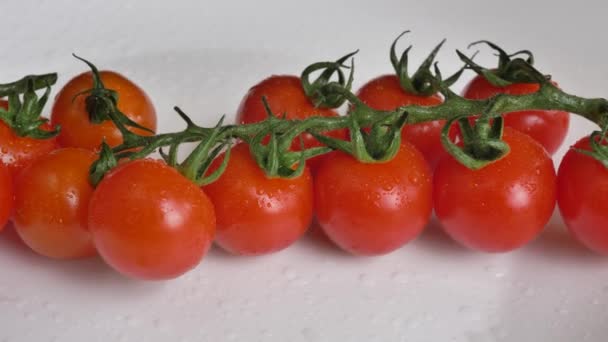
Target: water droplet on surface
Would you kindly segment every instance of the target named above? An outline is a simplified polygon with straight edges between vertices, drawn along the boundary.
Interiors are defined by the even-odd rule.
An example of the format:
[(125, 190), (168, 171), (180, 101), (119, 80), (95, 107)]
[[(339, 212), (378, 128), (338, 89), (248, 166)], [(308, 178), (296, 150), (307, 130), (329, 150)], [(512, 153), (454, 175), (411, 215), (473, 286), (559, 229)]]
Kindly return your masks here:
[(233, 331), (231, 331), (226, 334), (226, 336), (228, 341), (235, 341), (238, 337), (237, 333)]
[(318, 332), (308, 327), (301, 330), (301, 333), (305, 340), (310, 342), (319, 340), (320, 336)]
[(391, 275), (391, 279), (396, 282), (401, 284), (405, 284), (409, 282), (409, 277), (405, 274), (401, 272), (393, 272)]
[(136, 318), (130, 315), (127, 315), (125, 318), (126, 323), (130, 326), (137, 326), (139, 322)]
[(508, 337), (508, 331), (502, 327), (498, 326), (496, 326), (489, 329), (492, 335), (496, 338), (500, 340), (503, 340)]
[(55, 323), (62, 323), (64, 320), (63, 316), (58, 312), (53, 312), (51, 315), (51, 317)]
[(493, 275), (497, 278), (501, 278), (505, 277), (505, 272), (501, 271), (497, 272)]
[(296, 277), (297, 279), (297, 274), (293, 269), (289, 267), (285, 267), (282, 272), (286, 279), (287, 278), (289, 280), (294, 280)]
[(458, 313), (467, 313), (471, 311), (471, 307), (467, 305), (461, 305), (458, 309)]
[(371, 277), (368, 275), (364, 273), (363, 273), (359, 275), (358, 279), (361, 284), (367, 287), (373, 287), (376, 285), (376, 281)]
[(535, 295), (536, 293), (535, 289), (531, 287), (528, 287), (524, 289), (523, 294), (526, 296), (531, 297)]

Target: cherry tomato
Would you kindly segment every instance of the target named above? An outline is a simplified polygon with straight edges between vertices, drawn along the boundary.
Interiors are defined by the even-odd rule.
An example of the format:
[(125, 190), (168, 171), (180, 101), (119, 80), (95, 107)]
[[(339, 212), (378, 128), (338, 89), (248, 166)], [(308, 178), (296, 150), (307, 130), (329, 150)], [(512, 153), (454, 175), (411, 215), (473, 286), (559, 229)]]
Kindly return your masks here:
[(0, 231), (2, 231), (8, 220), (12, 211), (14, 199), (13, 196), (13, 186), (11, 177), (7, 167), (0, 162)]
[[(563, 142), (568, 131), (570, 116), (568, 112), (555, 111), (529, 110), (527, 111), (514, 112), (504, 116), (505, 126), (513, 128), (527, 134), (539, 142), (547, 150), (550, 155), (554, 154)], [(539, 85), (527, 83), (515, 84), (509, 85), (505, 87), (496, 87), (491, 84), (482, 76), (477, 76), (464, 88), (463, 97), (471, 99), (486, 99), (501, 93), (513, 95), (523, 95), (533, 93), (539, 90)]]
[(207, 252), (213, 239), (215, 228), (215, 217), (212, 203), (199, 187), (160, 160), (143, 159), (128, 162), (119, 166), (108, 174), (99, 184), (93, 194), (89, 208), (88, 225), (99, 253), (106, 262), (120, 273), (133, 278), (155, 280), (174, 278), (186, 272), (196, 266)]
[[(558, 188), (557, 199), (561, 214), (570, 232), (581, 242), (590, 249), (601, 254), (608, 254), (608, 169), (597, 160), (571, 149), (566, 154), (562, 160), (558, 171), (557, 184)], [(580, 149), (591, 150), (588, 136), (577, 142), (574, 147)]]
[[(443, 102), (442, 98), (437, 94), (430, 96), (420, 96), (412, 94), (403, 90), (396, 75), (384, 75), (371, 80), (360, 88), (357, 94), (360, 100), (373, 109), (389, 111), (399, 107), (408, 105), (435, 106)], [(402, 138), (411, 143), (422, 153), (433, 170), (441, 157), (446, 153), (440, 139), (441, 132), (446, 120), (436, 120), (415, 124), (405, 125), (402, 130)]]
[[(22, 170), (38, 158), (45, 155), (58, 148), (57, 138), (43, 139), (37, 139), (26, 137), (20, 137), (14, 133), (10, 127), (4, 122), (0, 120), (0, 163), (6, 164), (14, 180)], [(46, 123), (41, 126), (41, 129), (52, 131), (52, 125)], [(7, 109), (9, 104), (6, 101), (0, 100), (0, 107)]]
[[(299, 177), (292, 179), (268, 178), (252, 157), (246, 144), (239, 144), (232, 149), (227, 168), (217, 181), (204, 187), (204, 191), (208, 194), (215, 207), (217, 218), (217, 235), (216, 242), (224, 249), (234, 254), (247, 255), (257, 255), (275, 252), (288, 247), (304, 234), (312, 221), (313, 211), (313, 201), (312, 179), (308, 169)], [(223, 159), (223, 154), (214, 161), (211, 170), (215, 170)]]
[(78, 148), (62, 148), (41, 157), (21, 173), (16, 182), (15, 193), (15, 209), (13, 221), (17, 232), (25, 243), (35, 252), (48, 257), (60, 259), (72, 259), (92, 256), (96, 254), (90, 233), (87, 228), (87, 215), (89, 202), (93, 189), (88, 179), (90, 165), (96, 160), (96, 155), (91, 151)]
[[(276, 75), (270, 77), (255, 85), (250, 89), (242, 100), (237, 111), (236, 122), (243, 124), (252, 123), (265, 120), (268, 116), (262, 101), (262, 97), (265, 96), (271, 110), (275, 116), (280, 117), (284, 115), (288, 119), (305, 119), (312, 116), (334, 117), (339, 115), (337, 112), (331, 109), (316, 108), (306, 95), (302, 87), (300, 78), (296, 76), (284, 75)], [(311, 135), (307, 133), (301, 134), (305, 148), (324, 146)], [(336, 130), (325, 133), (325, 135), (345, 140), (347, 136), (347, 130)], [(320, 156), (308, 160), (308, 165), (313, 172), (324, 157)], [(301, 150), (299, 137), (293, 141), (292, 148), (295, 152)]]
[[(75, 77), (66, 84), (57, 95), (52, 110), (51, 119), (53, 124), (61, 125), (62, 129), (58, 139), (60, 145), (66, 147), (80, 147), (93, 150), (97, 150), (103, 140), (112, 147), (122, 144), (122, 134), (110, 120), (99, 124), (89, 122), (89, 115), (85, 107), (86, 93), (80, 96), (76, 95), (93, 88), (93, 81), (91, 72), (86, 72)], [(101, 80), (106, 88), (114, 90), (118, 93), (118, 109), (135, 122), (155, 132), (157, 124), (156, 113), (151, 101), (143, 90), (130, 80), (118, 73), (110, 71), (100, 71)], [(151, 133), (140, 129), (130, 128), (134, 132), (141, 135), (151, 135)]]
[(510, 152), (503, 158), (478, 170), (470, 170), (448, 155), (442, 158), (435, 171), (434, 178), (434, 197), (435, 212), (445, 231), (455, 240), (471, 249), (488, 252), (506, 252), (517, 248), (532, 240), (542, 231), (552, 214), (556, 199), (556, 177), (552, 161), (544, 148), (529, 136), (507, 127), (504, 132), (504, 140), (510, 145)]
[(359, 162), (352, 156), (339, 152), (332, 152), (319, 168), (315, 178), (315, 211), (318, 222), (329, 238), (344, 250), (357, 255), (378, 255), (390, 252), (402, 246), (417, 236), (428, 222), (432, 208), (432, 191), (431, 172), (422, 154), (408, 142), (404, 142), (395, 158), (388, 162), (368, 164)]

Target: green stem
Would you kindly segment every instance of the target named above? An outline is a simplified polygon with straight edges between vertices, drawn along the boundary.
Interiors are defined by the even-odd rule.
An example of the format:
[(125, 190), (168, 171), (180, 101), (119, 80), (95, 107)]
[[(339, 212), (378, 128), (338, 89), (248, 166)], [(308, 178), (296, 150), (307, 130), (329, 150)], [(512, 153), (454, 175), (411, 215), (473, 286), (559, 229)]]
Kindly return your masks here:
[[(124, 143), (114, 148), (113, 153), (118, 156), (126, 156), (132, 159), (144, 157), (159, 148), (169, 146), (174, 149), (181, 143), (206, 141), (205, 151), (232, 139), (239, 139), (251, 144), (261, 144), (260, 134), (264, 135), (268, 134), (268, 120), (272, 120), (272, 133), (279, 143), (274, 149), (260, 148), (252, 149), (261, 152), (257, 159), (277, 162), (276, 154), (294, 153), (291, 157), (282, 159), (296, 160), (329, 152), (331, 149), (316, 149), (314, 154), (308, 152), (312, 149), (295, 152), (288, 152), (291, 141), (303, 132), (308, 132), (318, 137), (323, 132), (346, 128), (352, 131), (354, 127), (370, 127), (380, 123), (385, 127), (395, 127), (402, 124), (405, 117), (407, 125), (437, 120), (448, 120), (483, 114), (487, 120), (512, 112), (527, 110), (556, 110), (569, 112), (580, 115), (604, 128), (608, 123), (608, 100), (601, 98), (584, 98), (566, 93), (555, 86), (534, 74), (541, 84), (539, 91), (525, 95), (516, 95), (500, 94), (486, 100), (476, 100), (466, 99), (456, 95), (446, 88), (441, 90), (446, 100), (442, 104), (435, 106), (410, 105), (401, 107), (393, 111), (377, 111), (364, 104), (349, 89), (338, 83), (327, 83), (322, 90), (324, 94), (340, 97), (348, 101), (354, 107), (351, 112), (353, 116), (329, 117), (315, 116), (302, 120), (292, 120), (273, 117), (261, 122), (239, 125), (231, 125), (209, 128), (197, 126), (183, 112), (177, 111), (188, 125), (184, 131), (150, 136), (140, 136), (123, 128)], [(476, 168), (482, 167), (496, 159), (494, 152), (489, 160), (475, 161)], [(195, 182), (201, 182), (200, 173), (188, 172), (187, 176)], [(389, 152), (385, 158), (369, 158), (365, 162), (380, 162), (392, 157)], [(289, 171), (280, 173), (290, 174), (291, 165), (277, 165), (271, 171), (279, 168)], [(92, 178), (99, 179), (103, 176), (103, 169), (98, 168)], [(492, 146), (494, 150), (508, 151), (508, 146)], [(134, 153), (128, 151), (136, 148), (140, 149)], [(345, 145), (346, 150), (356, 150)], [(357, 142), (342, 142), (342, 145)], [(271, 153), (263, 157), (262, 153)], [(204, 158), (200, 155), (197, 160)]]
[(33, 86), (33, 90), (37, 90), (42, 89), (55, 84), (57, 80), (57, 73), (48, 73), (50, 74), (36, 75), (28, 75), (17, 81), (5, 84), (0, 84), (0, 97), (4, 97), (13, 94), (20, 94), (25, 93), (28, 89), (28, 82), (32, 81)]
[[(387, 124), (392, 124), (399, 119), (398, 113), (408, 112), (407, 124), (412, 124), (438, 120), (448, 120), (456, 117), (477, 115), (483, 112), (488, 106), (493, 106), (492, 111), (495, 115), (524, 110), (556, 110), (569, 112), (580, 115), (601, 126), (608, 122), (608, 100), (601, 98), (584, 98), (568, 94), (553, 86), (547, 85), (538, 92), (526, 95), (511, 95), (501, 94), (486, 100), (473, 100), (456, 97), (448, 99), (443, 103), (434, 107), (414, 105), (403, 106), (393, 111), (381, 112), (373, 110), (361, 102), (350, 92), (339, 86), (331, 90), (343, 94), (358, 106), (363, 106), (358, 119), (360, 126), (368, 126), (377, 120), (378, 115), (388, 115), (392, 117)], [(154, 136), (141, 136), (113, 149), (115, 153), (150, 145), (155, 148), (172, 145), (177, 141), (182, 142), (192, 142), (199, 141), (209, 136), (214, 128), (208, 128), (197, 126), (192, 126), (182, 132), (161, 134)], [(277, 119), (274, 129), (278, 133), (284, 133), (293, 129), (297, 125), (302, 127), (296, 131), (307, 131), (322, 132), (345, 128), (349, 127), (349, 121), (347, 117), (327, 117), (315, 116), (302, 120)], [(218, 139), (235, 138), (247, 140), (256, 135), (267, 127), (265, 121), (256, 123), (225, 126)]]

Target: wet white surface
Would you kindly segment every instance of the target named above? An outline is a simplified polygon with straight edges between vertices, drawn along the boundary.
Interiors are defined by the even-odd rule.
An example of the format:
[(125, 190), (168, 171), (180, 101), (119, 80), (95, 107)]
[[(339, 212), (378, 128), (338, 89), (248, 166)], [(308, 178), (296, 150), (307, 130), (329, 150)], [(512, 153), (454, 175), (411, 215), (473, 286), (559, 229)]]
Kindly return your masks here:
[[(452, 243), (433, 222), (418, 240), (389, 255), (376, 258), (356, 258), (338, 251), (315, 229), (288, 250), (269, 256), (252, 258), (234, 257), (214, 248), (198, 268), (177, 280), (160, 283), (135, 282), (119, 276), (98, 260), (61, 262), (45, 259), (24, 248), (11, 228), (0, 235), (0, 341), (464, 341), (605, 341), (608, 317), (608, 260), (589, 253), (569, 238), (557, 214), (537, 241), (511, 254), (491, 255), (470, 252)], [(170, 2), (96, 1), (76, 4), (46, 0), (28, 4), (4, 3), (0, 54), (2, 81), (11, 81), (26, 73), (59, 71), (61, 84), (85, 67), (70, 56), (73, 51), (95, 62), (99, 67), (118, 70), (145, 87), (158, 109), (160, 131), (176, 130), (182, 126), (170, 108), (177, 104), (198, 122), (211, 125), (224, 113), (232, 117), (240, 100), (250, 86), (272, 73), (299, 73), (307, 64), (320, 60), (330, 60), (359, 47), (355, 86), (380, 73), (390, 72), (387, 49), (394, 36), (404, 29), (412, 29), (413, 59), (416, 63), (443, 37), (449, 38), (439, 62), (446, 74), (459, 66), (452, 50), (478, 39), (491, 39), (509, 50), (534, 49), (540, 69), (552, 74), (565, 90), (588, 96), (606, 96), (608, 87), (607, 50), (603, 41), (605, 4), (601, 1), (560, 4), (552, 1), (493, 3), (485, 1), (433, 2), (378, 1), (364, 6), (345, 1), (331, 3), (315, 0), (293, 4), (277, 1)], [(568, 146), (593, 127), (576, 117), (568, 141), (556, 156), (558, 162)], [(488, 50), (479, 61), (491, 61)]]

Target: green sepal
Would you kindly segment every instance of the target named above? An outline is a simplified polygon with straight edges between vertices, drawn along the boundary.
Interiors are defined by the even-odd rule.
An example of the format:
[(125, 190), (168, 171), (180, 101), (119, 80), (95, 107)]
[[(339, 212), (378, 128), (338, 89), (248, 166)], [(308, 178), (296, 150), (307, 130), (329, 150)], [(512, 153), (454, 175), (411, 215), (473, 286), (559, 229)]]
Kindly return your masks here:
[[(472, 127), (466, 115), (449, 119), (444, 126), (441, 133), (441, 140), (443, 145), (447, 152), (463, 165), (472, 170), (478, 170), (502, 158), (508, 154), (510, 150), (509, 145), (502, 140), (501, 141), (504, 127), (504, 121), (502, 117), (495, 117), (493, 124), (481, 122), (477, 123), (475, 127)], [(449, 135), (450, 127), (457, 121), (460, 126), (463, 144), (461, 148), (450, 139)], [(487, 124), (490, 127), (483, 127)]]
[[(220, 141), (220, 136), (224, 129), (223, 123), (225, 119), (225, 115), (223, 115), (212, 130), (210, 135), (202, 140), (182, 163), (177, 166), (177, 169), (187, 178), (200, 185), (207, 184), (218, 178), (225, 169), (225, 165), (220, 172), (212, 174), (215, 179), (208, 179), (205, 175), (214, 158), (217, 157), (223, 148), (229, 145), (229, 141)], [(179, 109), (180, 116), (187, 116)], [(179, 144), (179, 141), (175, 143), (175, 145)], [(187, 123), (190, 119), (188, 117)]]
[(398, 115), (397, 121), (389, 115), (381, 115), (371, 126), (369, 132), (362, 130), (357, 120), (357, 107), (355, 107), (348, 116), (349, 120), (349, 127), (350, 141), (346, 141), (329, 137), (315, 132), (310, 132), (314, 137), (322, 143), (332, 149), (340, 150), (348, 154), (352, 155), (358, 160), (364, 163), (382, 163), (393, 159), (400, 149), (401, 143), (401, 130), (407, 119), (408, 113), (405, 111), (392, 115)]
[[(506, 53), (502, 48), (495, 44), (486, 40), (482, 40), (470, 44), (469, 47), (470, 48), (479, 44), (485, 44), (495, 51), (498, 58), (498, 66), (494, 69), (485, 68), (475, 63), (467, 56), (460, 51), (456, 51), (461, 60), (466, 64), (469, 69), (474, 70), (477, 74), (481, 75), (491, 84), (497, 87), (504, 87), (516, 83), (536, 83), (548, 80), (551, 77), (543, 75), (541, 79), (536, 74), (537, 72), (532, 66), (534, 62), (534, 55), (528, 50), (521, 50), (511, 54)], [(518, 57), (523, 54), (525, 58)], [(522, 66), (528, 66), (527, 68)]]
[(587, 150), (578, 148), (572, 148), (577, 152), (591, 157), (601, 163), (604, 167), (608, 168), (608, 145), (605, 143), (608, 143), (608, 140), (606, 136), (607, 133), (605, 129), (604, 131), (593, 131), (589, 138), (590, 142), (591, 150)]
[[(50, 74), (36, 75), (30, 75), (26, 76), (19, 80), (10, 83), (4, 84), (0, 84), (0, 97), (4, 97), (9, 96), (12, 94), (23, 94), (31, 88), (35, 91), (40, 89), (47, 88), (55, 84), (58, 78), (56, 73), (48, 73)], [(30, 82), (34, 83), (30, 87)]]
[[(348, 91), (351, 90), (354, 77), (354, 59), (351, 59), (351, 66), (343, 65), (347, 60), (355, 55), (358, 50), (345, 55), (334, 62), (321, 62), (310, 65), (304, 69), (301, 75), (301, 81), (303, 89), (306, 95), (317, 108), (338, 108), (348, 99), (341, 94), (331, 90), (327, 85), (336, 85)], [(314, 82), (310, 82), (310, 75), (318, 70), (323, 70)], [(348, 79), (345, 75), (342, 69), (350, 69)], [(338, 77), (337, 81), (332, 79), (335, 72)]]
[(41, 117), (42, 112), (48, 100), (51, 91), (50, 86), (47, 86), (43, 95), (39, 98), (36, 92), (35, 78), (28, 78), (26, 84), (26, 88), (21, 100), (18, 93), (12, 93), (8, 95), (8, 110), (0, 108), (0, 119), (8, 125), (15, 134), (21, 137), (28, 137), (36, 139), (48, 139), (57, 136), (60, 131), (60, 127), (56, 126), (50, 131), (41, 129), (40, 126), (49, 120)]
[(103, 141), (100, 150), (98, 159), (92, 164), (89, 170), (89, 179), (93, 186), (97, 186), (101, 181), (104, 177), (107, 172), (117, 166), (118, 160), (109, 146), (105, 141)]
[(111, 89), (105, 88), (98, 70), (94, 64), (85, 59), (73, 54), (74, 57), (83, 62), (91, 69), (93, 84), (92, 88), (79, 93), (74, 96), (73, 101), (80, 96), (86, 96), (85, 101), (85, 108), (89, 116), (89, 121), (94, 124), (100, 124), (105, 121), (109, 120), (114, 121), (115, 125), (121, 125), (140, 129), (148, 132), (154, 134), (154, 131), (135, 122), (128, 117), (118, 109), (119, 96), (117, 92)]
[[(402, 89), (411, 94), (422, 96), (430, 96), (436, 94), (440, 89), (440, 82), (435, 75), (431, 74), (431, 68), (438, 53), (446, 40), (442, 40), (429, 54), (425, 60), (421, 64), (411, 77), (408, 70), (409, 53), (412, 47), (410, 44), (402, 53), (400, 57), (397, 57), (396, 46), (398, 40), (411, 31), (403, 31), (392, 43), (390, 49), (390, 60), (397, 76)], [(448, 78), (445, 82), (445, 86), (448, 87), (454, 84), (462, 74), (462, 69)]]
[[(196, 183), (200, 186), (204, 186), (212, 183), (219, 179), (226, 169), (228, 165), (230, 159), (232, 146), (229, 142), (225, 142), (225, 143), (215, 148), (209, 155), (206, 162), (201, 166), (200, 171)], [(212, 161), (216, 158), (223, 149), (226, 148), (223, 158), (222, 162), (219, 167), (210, 174), (211, 175), (205, 176), (210, 166)]]

